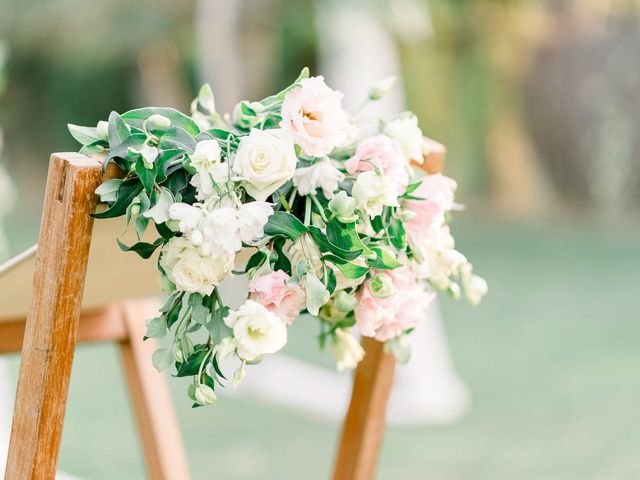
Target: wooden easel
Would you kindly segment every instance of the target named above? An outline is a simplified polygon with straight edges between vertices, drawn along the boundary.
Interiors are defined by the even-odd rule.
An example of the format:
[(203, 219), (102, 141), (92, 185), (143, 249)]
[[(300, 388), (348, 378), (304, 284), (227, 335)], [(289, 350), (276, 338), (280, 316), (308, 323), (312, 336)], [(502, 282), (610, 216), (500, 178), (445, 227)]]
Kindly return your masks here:
[[(138, 425), (150, 478), (160, 480), (185, 480), (189, 478), (188, 466), (166, 382), (153, 368), (149, 359), (154, 347), (153, 342), (141, 342), (145, 332), (145, 320), (157, 316), (158, 302), (154, 300), (123, 300), (139, 297), (157, 290), (157, 273), (124, 267), (128, 264), (105, 265), (113, 255), (104, 255), (113, 245), (115, 232), (111, 232), (109, 247), (97, 241), (90, 260), (93, 220), (90, 215), (96, 207), (95, 189), (103, 179), (102, 166), (99, 161), (74, 153), (60, 153), (51, 156), (38, 248), (32, 265), (30, 251), (13, 265), (5, 266), (7, 281), (20, 284), (33, 274), (33, 296), (25, 319), (19, 309), (20, 299), (13, 298), (0, 300), (0, 353), (22, 351), (17, 393), (5, 480), (28, 480), (53, 479), (55, 475), (75, 344), (80, 341), (114, 341), (118, 343)], [(103, 281), (110, 289), (91, 288), (82, 313), (82, 298), (88, 263), (90, 280)], [(13, 292), (14, 296), (26, 295), (23, 290)]]
[[(22, 269), (33, 274), (33, 297), (25, 319), (10, 311), (0, 311), (0, 353), (19, 351), (22, 343), (22, 354), (13, 424), (5, 480), (30, 480), (51, 479), (55, 476), (75, 343), (86, 341), (118, 341), (142, 439), (150, 478), (160, 480), (181, 480), (189, 478), (188, 467), (169, 393), (164, 380), (151, 366), (150, 357), (155, 347), (150, 341), (142, 343), (146, 320), (157, 314), (157, 304), (147, 300), (123, 301), (119, 299), (139, 297), (157, 289), (157, 282), (139, 278), (127, 281), (115, 276), (109, 284), (117, 290), (111, 295), (120, 301), (110, 302), (94, 289), (94, 298), (84, 298), (85, 310), (82, 314), (84, 284), (88, 266), (91, 275), (90, 249), (92, 241), (93, 220), (90, 215), (96, 206), (95, 190), (104, 178), (100, 161), (75, 153), (58, 153), (51, 156), (39, 242), (34, 269)], [(365, 338), (362, 342), (367, 355), (356, 370), (351, 402), (344, 424), (334, 471), (334, 480), (369, 480), (374, 478), (384, 429), (386, 407), (392, 385), (395, 361), (376, 340)], [(434, 142), (434, 152), (426, 157), (422, 166), (429, 174), (441, 171), (445, 152), (444, 147)], [(111, 265), (106, 271), (120, 276), (124, 270)], [(93, 245), (98, 259), (104, 245)], [(115, 172), (107, 172), (108, 179)]]

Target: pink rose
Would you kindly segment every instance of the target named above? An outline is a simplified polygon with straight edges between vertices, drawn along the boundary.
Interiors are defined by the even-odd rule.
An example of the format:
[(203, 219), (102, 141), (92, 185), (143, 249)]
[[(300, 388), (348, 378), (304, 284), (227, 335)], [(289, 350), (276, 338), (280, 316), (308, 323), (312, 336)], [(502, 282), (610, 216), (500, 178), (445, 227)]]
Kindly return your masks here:
[(347, 117), (341, 105), (343, 94), (331, 89), (325, 83), (323, 77), (319, 76), (302, 80), (299, 87), (292, 90), (286, 94), (282, 106), (282, 120), (281, 127), (289, 131), (294, 142), (302, 147), (303, 152), (307, 155), (314, 157), (319, 157), (327, 155), (335, 148), (346, 142), (347, 138)]
[(454, 193), (457, 186), (455, 181), (439, 173), (424, 177), (420, 186), (411, 195), (422, 200), (409, 200), (404, 203), (404, 209), (412, 213), (414, 217), (404, 224), (413, 244), (426, 243), (432, 238), (433, 228), (439, 228), (444, 221), (444, 214), (452, 209), (454, 204)]
[(291, 325), (305, 305), (305, 292), (299, 287), (290, 287), (285, 284), (291, 277), (281, 270), (253, 278), (248, 287), (251, 299), (257, 301), (270, 311), (274, 313), (288, 325)]
[(384, 176), (390, 179), (398, 196), (405, 192), (409, 178), (406, 159), (400, 146), (396, 141), (385, 135), (379, 135), (362, 140), (359, 144), (354, 156), (345, 162), (345, 166), (348, 172), (353, 175), (359, 172), (363, 172), (372, 170), (376, 167), (381, 171)]
[(428, 292), (423, 284), (418, 281), (408, 267), (401, 267), (390, 271), (379, 272), (390, 277), (394, 292), (385, 298), (377, 297), (372, 288), (372, 280), (370, 279), (365, 282), (359, 292), (359, 302), (355, 309), (355, 313), (357, 325), (362, 335), (376, 338), (380, 341), (385, 341), (401, 334), (407, 329), (414, 327), (425, 315), (425, 311), (435, 296), (435, 292)]

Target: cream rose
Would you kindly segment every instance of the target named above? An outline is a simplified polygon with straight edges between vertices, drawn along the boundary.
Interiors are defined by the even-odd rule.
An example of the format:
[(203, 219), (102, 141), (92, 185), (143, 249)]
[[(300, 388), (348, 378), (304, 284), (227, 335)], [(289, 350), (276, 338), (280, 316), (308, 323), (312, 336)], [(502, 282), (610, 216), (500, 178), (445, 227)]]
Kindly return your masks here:
[(188, 240), (182, 237), (174, 237), (164, 246), (160, 259), (160, 265), (167, 276), (176, 286), (177, 290), (189, 292), (197, 292), (203, 295), (210, 295), (215, 287), (225, 277), (230, 273), (234, 266), (234, 254), (224, 250), (216, 251), (214, 255), (202, 257), (194, 245)]
[(237, 344), (237, 353), (244, 360), (251, 361), (264, 354), (274, 353), (280, 350), (287, 342), (287, 330), (284, 322), (275, 314), (256, 301), (246, 300), (238, 309), (230, 312), (224, 319), (225, 324), (233, 329), (234, 338)]
[(281, 129), (274, 129), (264, 130), (252, 129), (248, 136), (242, 138), (233, 164), (233, 170), (239, 177), (248, 193), (255, 199), (259, 201), (264, 201), (281, 186), (294, 176), (297, 160), (293, 143), (285, 131)]

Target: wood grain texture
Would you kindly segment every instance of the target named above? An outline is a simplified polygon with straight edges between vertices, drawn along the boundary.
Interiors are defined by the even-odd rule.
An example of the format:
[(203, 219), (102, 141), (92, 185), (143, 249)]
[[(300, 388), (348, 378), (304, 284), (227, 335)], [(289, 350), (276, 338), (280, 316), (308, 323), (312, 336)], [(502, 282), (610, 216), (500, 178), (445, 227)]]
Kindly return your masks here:
[(96, 205), (95, 190), (102, 180), (102, 168), (98, 161), (79, 154), (52, 154), (50, 162), (35, 270), (33, 281), (34, 296), (27, 316), (9, 453), (5, 476), (5, 480), (53, 479), (55, 474), (77, 331), (93, 222), (90, 216)]
[(149, 476), (153, 480), (186, 480), (190, 478), (187, 460), (178, 423), (175, 414), (166, 378), (152, 366), (151, 355), (159, 347), (154, 339), (142, 341), (146, 330), (145, 320), (158, 316), (159, 302), (151, 300), (138, 300), (122, 302), (123, 316), (129, 339), (119, 342), (119, 348), (141, 439)]
[(365, 357), (356, 369), (351, 400), (347, 415), (345, 419), (334, 471), (334, 480), (368, 480), (373, 479), (376, 471), (379, 452), (384, 432), (386, 408), (393, 381), (393, 375), (395, 368), (395, 358), (384, 350), (384, 344), (372, 338), (364, 337), (362, 343), (365, 353)]
[[(80, 318), (77, 339), (77, 343), (97, 342), (106, 341), (120, 341), (127, 338), (127, 331), (123, 321), (120, 308), (116, 305), (111, 305), (101, 309), (83, 312)], [(0, 354), (19, 352), (22, 348), (25, 329), (25, 318), (20, 319), (5, 319), (0, 322)]]
[[(395, 358), (384, 351), (384, 344), (371, 338), (363, 337), (362, 344), (366, 356), (358, 366), (355, 373), (350, 404), (343, 426), (334, 468), (333, 480), (371, 480), (375, 477), (385, 426), (387, 404), (392, 389), (395, 366)], [(424, 156), (422, 164), (415, 163), (414, 166), (429, 174), (442, 173), (446, 154), (445, 146), (433, 140), (425, 138), (425, 145), (429, 150)]]

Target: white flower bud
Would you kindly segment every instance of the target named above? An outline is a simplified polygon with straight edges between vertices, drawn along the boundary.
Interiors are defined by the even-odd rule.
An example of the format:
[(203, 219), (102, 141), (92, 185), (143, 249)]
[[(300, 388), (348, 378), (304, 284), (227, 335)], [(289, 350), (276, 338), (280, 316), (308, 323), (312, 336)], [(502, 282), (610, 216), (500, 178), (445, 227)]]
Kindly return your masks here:
[(163, 115), (157, 114), (153, 114), (148, 118), (148, 122), (152, 125), (157, 128), (164, 129), (168, 129), (171, 125), (171, 120)]
[(203, 384), (198, 384), (195, 390), (195, 400), (199, 405), (204, 406), (213, 404), (217, 401), (217, 397), (215, 393), (212, 388), (207, 385)]
[(232, 384), (234, 388), (241, 382), (245, 375), (246, 371), (246, 362), (242, 362), (241, 366), (234, 372), (233, 380)]
[(194, 246), (200, 246), (202, 243), (204, 239), (202, 231), (198, 229), (194, 229), (190, 234), (189, 236), (191, 241)]
[(449, 294), (452, 298), (458, 300), (461, 296), (461, 291), (460, 287), (457, 283), (453, 282), (452, 281), (447, 290)]
[(397, 76), (393, 75), (383, 79), (379, 81), (370, 89), (369, 94), (369, 100), (379, 100), (388, 94), (395, 84), (397, 80)]
[(475, 275), (474, 274), (464, 282), (465, 296), (466, 300), (472, 305), (476, 305), (480, 303), (482, 299), (488, 292), (488, 286), (486, 281), (482, 277)]
[(335, 330), (335, 335), (331, 347), (333, 353), (337, 361), (337, 369), (340, 373), (346, 369), (354, 369), (362, 359), (365, 353), (363, 349), (356, 339), (352, 335), (345, 331), (339, 328)]
[(97, 123), (96, 130), (97, 134), (100, 139), (104, 139), (104, 140), (108, 139), (108, 122), (106, 121), (100, 121)]
[(335, 300), (335, 306), (337, 310), (343, 313), (348, 313), (354, 310), (357, 304), (357, 300), (355, 296), (349, 294), (342, 290), (336, 295)]
[(414, 219), (417, 215), (417, 213), (413, 211), (409, 210), (403, 210), (401, 214), (401, 218), (403, 222), (409, 222)]
[(387, 298), (395, 293), (395, 289), (392, 280), (390, 276), (384, 273), (379, 273), (374, 276), (369, 283), (369, 287), (374, 297), (379, 298)]
[(357, 217), (353, 214), (356, 207), (356, 200), (348, 195), (346, 192), (341, 190), (331, 199), (328, 205), (330, 210), (337, 216), (340, 221), (346, 222), (354, 221)]

